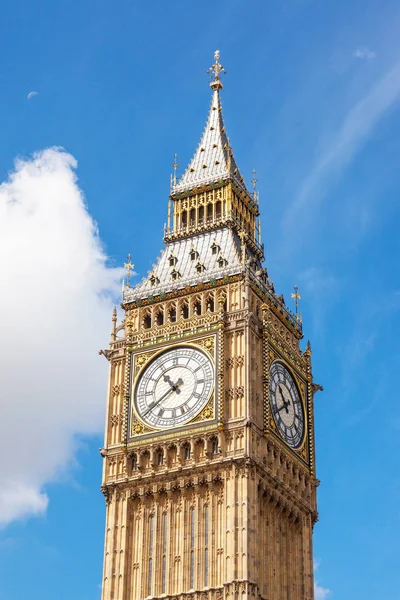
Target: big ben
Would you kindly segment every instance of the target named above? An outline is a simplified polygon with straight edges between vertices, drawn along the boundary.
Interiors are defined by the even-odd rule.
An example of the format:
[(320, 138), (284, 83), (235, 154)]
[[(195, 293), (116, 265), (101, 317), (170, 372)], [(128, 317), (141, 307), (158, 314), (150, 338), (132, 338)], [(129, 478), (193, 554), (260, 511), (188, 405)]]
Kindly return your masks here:
[(269, 279), (264, 263), (257, 190), (249, 191), (237, 166), (224, 125), (221, 102), (223, 68), (217, 51), (211, 71), (211, 104), (206, 125), (192, 160), (180, 178), (172, 177), (163, 252), (147, 277), (137, 285), (125, 287), (122, 300), (124, 318), (119, 325), (114, 311), (110, 348), (103, 351), (110, 365), (105, 434), (102, 490), (106, 499), (106, 522), (102, 600), (141, 600), (147, 598), (174, 600), (245, 600), (249, 598), (268, 600), (313, 600), (312, 530), (317, 519), (313, 405), (315, 386), (312, 376), (310, 343), (302, 350), (302, 325), (299, 316), (291, 313)]

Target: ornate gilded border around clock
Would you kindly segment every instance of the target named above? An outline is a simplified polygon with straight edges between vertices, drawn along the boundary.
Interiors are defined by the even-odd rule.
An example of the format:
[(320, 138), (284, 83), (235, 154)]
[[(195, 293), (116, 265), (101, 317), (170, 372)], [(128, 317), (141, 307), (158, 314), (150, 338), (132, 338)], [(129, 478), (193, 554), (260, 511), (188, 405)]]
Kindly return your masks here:
[(270, 362), (268, 327), (269, 325), (268, 320), (270, 319), (268, 306), (264, 304), (261, 307), (263, 317), (262, 321), (263, 325), (262, 334), (262, 364), (263, 378), (262, 382), (263, 388), (263, 428), (265, 434), (269, 429), (270, 417), (269, 388)]
[(309, 341), (307, 347), (304, 353), (307, 363), (307, 407), (309, 419), (309, 463), (311, 471), (315, 476), (314, 443), (314, 430), (313, 407), (313, 382), (311, 362), (311, 347)]
[[(128, 403), (126, 419), (127, 427), (127, 441), (137, 436), (154, 435), (156, 439), (166, 431), (150, 427), (142, 421), (135, 411), (132, 400), (137, 382), (141, 374), (150, 361), (167, 350), (172, 349), (177, 347), (188, 346), (199, 349), (208, 354), (212, 361), (217, 375), (215, 389), (205, 407), (190, 421), (178, 429), (189, 427), (192, 423), (211, 422), (216, 419), (216, 411), (218, 412), (218, 404), (221, 396), (218, 389), (218, 372), (219, 360), (217, 360), (217, 352), (216, 333), (198, 338), (183, 339), (176, 343), (158, 345), (157, 348), (145, 349), (137, 349), (137, 352), (131, 350), (131, 360), (126, 361), (130, 364), (130, 373), (127, 379), (128, 399)], [(218, 390), (217, 394), (214, 392)]]
[[(298, 388), (303, 405), (303, 412), (305, 421), (304, 428), (304, 433), (302, 441), (298, 448), (292, 448), (284, 443), (284, 446), (299, 456), (311, 467), (310, 460), (310, 423), (309, 400), (309, 392), (310, 386), (305, 377), (299, 374), (295, 367), (280, 353), (269, 343), (268, 358), (268, 368), (270, 369), (273, 362), (278, 361), (284, 364), (293, 378)], [(273, 432), (282, 444), (281, 438), (274, 420), (269, 411), (268, 429)], [(269, 406), (269, 387), (268, 385), (268, 408)]]

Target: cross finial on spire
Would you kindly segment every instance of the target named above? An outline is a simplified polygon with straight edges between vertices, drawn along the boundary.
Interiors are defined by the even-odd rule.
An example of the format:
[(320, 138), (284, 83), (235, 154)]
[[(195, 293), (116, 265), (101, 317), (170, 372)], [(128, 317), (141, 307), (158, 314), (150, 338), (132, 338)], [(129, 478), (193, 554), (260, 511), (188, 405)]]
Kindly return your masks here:
[[(291, 297), (295, 300), (296, 314), (296, 319), (299, 320), (299, 315), (298, 311), (299, 305), (299, 300), (301, 299), (301, 295), (298, 292), (299, 287), (296, 285), (294, 287), (294, 293), (291, 294)], [(300, 315), (300, 319), (301, 321), (301, 317)]]
[(253, 178), (252, 177), (251, 182), (253, 185), (253, 190), (255, 193), (256, 189), (256, 185), (258, 181), (258, 179), (256, 177), (256, 171), (254, 168), (252, 172)]
[(210, 87), (214, 90), (220, 90), (224, 88), (220, 79), (220, 73), (226, 74), (225, 69), (219, 61), (220, 57), (220, 53), (217, 49), (214, 54), (215, 63), (208, 69), (207, 73), (209, 73), (211, 78)]
[(134, 268), (134, 266), (131, 262), (131, 257), (130, 252), (127, 256), (127, 261), (128, 262), (124, 263), (124, 268), (127, 269), (127, 287), (130, 287), (131, 270), (135, 269)]
[(252, 176), (251, 182), (253, 185), (253, 197), (254, 201), (258, 204), (258, 192), (256, 188), (256, 187), (258, 180), (256, 177), (256, 171), (254, 168), (252, 172), (253, 178)]
[(173, 185), (175, 186), (177, 182), (177, 168), (179, 165), (177, 162), (177, 160), (178, 156), (176, 152), (174, 155), (174, 160), (172, 164), (174, 172), (173, 173)]

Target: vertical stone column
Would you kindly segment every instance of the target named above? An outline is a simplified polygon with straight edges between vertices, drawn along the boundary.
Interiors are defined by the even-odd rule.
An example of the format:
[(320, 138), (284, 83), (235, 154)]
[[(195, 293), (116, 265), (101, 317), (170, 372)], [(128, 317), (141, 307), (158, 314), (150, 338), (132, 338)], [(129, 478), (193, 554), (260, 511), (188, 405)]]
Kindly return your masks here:
[(305, 600), (314, 600), (314, 588), (313, 565), (312, 540), (312, 523), (311, 516), (309, 515), (303, 519), (303, 562), (304, 584)]
[(117, 531), (118, 507), (118, 503), (116, 490), (112, 490), (106, 497), (107, 504), (106, 513), (105, 543), (104, 562), (103, 579), (102, 600), (110, 600), (113, 596), (115, 588), (115, 551), (114, 553), (117, 543), (116, 535)]
[(224, 311), (224, 304), (226, 299), (224, 295), (220, 294), (217, 299), (219, 307), (218, 312), (218, 375), (218, 379), (217, 383), (218, 387), (218, 428), (220, 431), (223, 429), (226, 416), (225, 413), (225, 334)]
[(125, 587), (128, 577), (128, 554), (129, 526), (128, 505), (129, 491), (123, 490), (120, 495), (119, 526), (117, 534), (118, 536), (118, 543), (117, 552), (118, 568), (116, 569), (117, 583), (117, 598), (123, 600), (128, 597), (125, 592)]

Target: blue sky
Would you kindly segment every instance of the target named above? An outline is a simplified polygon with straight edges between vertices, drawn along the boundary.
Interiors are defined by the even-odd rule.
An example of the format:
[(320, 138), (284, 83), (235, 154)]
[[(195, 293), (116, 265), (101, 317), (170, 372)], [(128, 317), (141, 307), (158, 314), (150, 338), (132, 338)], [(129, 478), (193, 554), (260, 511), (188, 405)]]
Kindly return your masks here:
[(399, 264), (400, 116), (400, 5), (393, 0), (294, 0), (201, 2), (68, 1), (6, 2), (2, 6), (0, 124), (0, 269), (3, 284), (0, 317), (3, 345), (0, 438), (3, 476), (0, 497), (0, 600), (38, 599), (99, 600), (105, 503), (99, 491), (107, 364), (97, 349), (107, 347), (113, 302), (118, 299), (121, 264), (130, 251), (139, 277), (145, 275), (161, 250), (173, 154), (178, 151), (180, 171), (188, 165), (204, 126), (210, 100), (206, 71), (217, 47), (227, 72), (222, 99), (225, 121), (238, 164), (248, 183), (253, 168), (257, 169), (267, 269), (277, 291), (284, 293), (289, 305), (293, 285), (299, 284), (306, 339), (311, 338), (315, 379), (326, 389), (316, 396), (316, 438), (320, 521), (315, 527), (316, 597), (345, 600), (400, 599), (398, 582), (400, 474), (397, 442), (400, 436), (399, 378), (400, 296)]

